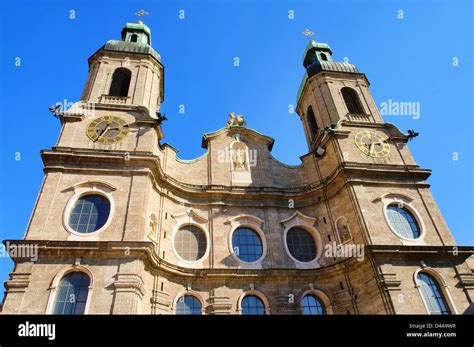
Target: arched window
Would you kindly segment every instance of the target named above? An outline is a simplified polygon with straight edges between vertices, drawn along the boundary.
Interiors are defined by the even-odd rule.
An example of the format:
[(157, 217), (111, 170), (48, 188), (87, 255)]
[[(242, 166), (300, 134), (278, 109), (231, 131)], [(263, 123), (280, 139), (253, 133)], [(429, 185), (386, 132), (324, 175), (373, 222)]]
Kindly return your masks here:
[(204, 232), (199, 228), (193, 225), (187, 225), (180, 228), (176, 233), (174, 240), (174, 244), (176, 251), (180, 257), (187, 261), (196, 261), (202, 258), (206, 252), (207, 244), (206, 236)]
[(436, 281), (433, 277), (428, 274), (424, 272), (420, 272), (417, 276), (420, 288), (421, 293), (429, 314), (437, 314), (446, 315), (450, 313), (448, 306), (442, 293)]
[(286, 241), (288, 250), (292, 257), (301, 262), (309, 262), (313, 261), (316, 257), (317, 253), (316, 245), (313, 236), (308, 231), (298, 227), (293, 227), (287, 232), (286, 237)]
[(406, 208), (397, 204), (391, 204), (387, 206), (387, 215), (390, 225), (395, 232), (399, 235), (408, 239), (417, 239), (420, 235), (420, 229), (416, 220), (412, 213)]
[(362, 108), (356, 91), (350, 88), (346, 87), (345, 87), (341, 89), (342, 95), (349, 113), (354, 114), (363, 114), (363, 110)]
[(264, 315), (265, 313), (265, 306), (263, 302), (258, 296), (254, 295), (246, 295), (242, 300), (241, 304), (242, 310), (242, 314), (245, 315)]
[(62, 278), (58, 286), (52, 312), (53, 314), (64, 315), (80, 315), (85, 313), (85, 309), (89, 290), (90, 280), (89, 276), (83, 272), (74, 272), (68, 274)]
[(303, 314), (306, 315), (324, 315), (325, 313), (324, 307), (320, 299), (314, 295), (308, 294), (310, 295), (305, 295), (302, 300), (302, 304)]
[(263, 250), (262, 241), (258, 233), (251, 229), (246, 227), (239, 227), (233, 232), (232, 237), (232, 248), (236, 256), (241, 260), (247, 262), (254, 262), (261, 258), (263, 254)]
[(328, 60), (326, 54), (322, 53), (320, 53), (321, 60), (323, 61), (327, 61)]
[(137, 40), (138, 36), (136, 34), (132, 34), (131, 37), (130, 41), (133, 42), (137, 42)]
[(110, 203), (108, 199), (101, 195), (95, 194), (89, 194), (81, 197), (76, 201), (69, 215), (69, 227), (76, 232), (85, 234), (94, 232), (103, 227), (109, 218), (110, 210)]
[(195, 297), (191, 295), (182, 295), (178, 300), (176, 306), (176, 314), (179, 315), (201, 315), (202, 313), (202, 307), (200, 301)]
[(307, 112), (307, 117), (309, 129), (310, 130), (311, 140), (316, 136), (318, 131), (318, 127), (315, 116), (313, 111), (312, 106), (309, 106)]
[(109, 93), (110, 96), (115, 96), (124, 97), (128, 96), (129, 87), (131, 78), (131, 74), (130, 70), (123, 68), (119, 68), (115, 70), (112, 79), (112, 81)]

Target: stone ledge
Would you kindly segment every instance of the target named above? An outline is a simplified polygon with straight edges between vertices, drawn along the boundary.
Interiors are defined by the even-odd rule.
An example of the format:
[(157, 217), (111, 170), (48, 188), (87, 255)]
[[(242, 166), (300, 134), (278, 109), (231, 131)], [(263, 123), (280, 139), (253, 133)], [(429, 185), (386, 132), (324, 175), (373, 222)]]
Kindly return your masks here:
[(465, 288), (469, 290), (473, 290), (474, 288), (474, 274), (472, 273), (462, 273), (458, 275), (458, 277), (461, 283), (464, 287)]
[(5, 281), (4, 286), (6, 290), (7, 293), (11, 293), (14, 292), (18, 293), (25, 292), (28, 287), (30, 283), (30, 281), (31, 273), (19, 272), (12, 272), (14, 273), (10, 273), (10, 280)]

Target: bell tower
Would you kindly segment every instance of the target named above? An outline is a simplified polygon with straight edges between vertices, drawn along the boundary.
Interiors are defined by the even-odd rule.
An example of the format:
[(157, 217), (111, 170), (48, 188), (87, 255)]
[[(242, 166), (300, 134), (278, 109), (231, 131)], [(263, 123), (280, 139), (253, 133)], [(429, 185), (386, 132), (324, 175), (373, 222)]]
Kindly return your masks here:
[(303, 56), (303, 65), (306, 71), (299, 89), (297, 99), (297, 112), (303, 124), (309, 149), (312, 151), (318, 148), (317, 143), (323, 133), (323, 129), (344, 120), (377, 123), (383, 122), (369, 90), (369, 82), (365, 75), (357, 70), (356, 66), (348, 62), (337, 62), (333, 60), (332, 51), (328, 44), (311, 40), (306, 46)]
[[(303, 124), (307, 140), (309, 151), (317, 161), (319, 179), (323, 181), (329, 180), (335, 173), (342, 172), (352, 200), (358, 202), (357, 208), (346, 210), (346, 214), (356, 213), (362, 226), (359, 243), (375, 244), (436, 245), (452, 244), (454, 241), (429, 191), (429, 186), (426, 181), (432, 172), (418, 166), (406, 144), (413, 138), (399, 130), (395, 125), (383, 121), (369, 89), (369, 82), (365, 74), (359, 72), (355, 65), (347, 62), (335, 62), (332, 57), (332, 50), (328, 45), (311, 40), (306, 47), (303, 56), (303, 65), (306, 71), (298, 93), (297, 112)], [(379, 221), (385, 219), (389, 228), (396, 229), (390, 225), (391, 211), (395, 206), (400, 209), (400, 214), (410, 210), (413, 215), (412, 221), (418, 220), (418, 229), (409, 237), (404, 237), (402, 232), (393, 232), (390, 239), (381, 229)], [(443, 221), (435, 224), (435, 220)]]
[[(373, 275), (365, 271), (361, 277), (373, 276), (371, 288), (382, 287), (381, 296), (389, 304), (384, 310), (391, 313), (406, 313), (413, 309), (411, 302), (398, 300), (401, 293), (408, 296), (413, 287), (413, 270), (431, 272), (442, 284), (446, 277), (441, 274), (447, 262), (453, 262), (454, 267), (463, 266), (463, 276), (468, 277), (463, 257), (457, 257), (458, 252), (451, 252), (458, 247), (430, 191), (427, 180), (431, 174), (431, 170), (419, 167), (408, 148), (408, 142), (419, 134), (412, 130), (405, 134), (393, 124), (383, 121), (369, 89), (369, 82), (364, 73), (359, 72), (355, 65), (348, 62), (337, 62), (333, 60), (331, 47), (324, 43), (312, 41), (308, 43), (303, 56), (303, 65), (306, 71), (297, 95), (297, 113), (302, 121), (310, 153), (303, 157), (315, 166), (307, 166), (306, 175), (325, 187), (314, 208), (321, 208), (319, 215), (329, 214), (339, 243), (343, 245), (362, 245), (374, 262)], [(370, 307), (373, 303), (372, 299), (358, 298), (358, 305)], [(455, 314), (457, 309), (452, 304), (448, 311)], [(427, 252), (432, 252), (437, 256), (429, 257)], [(464, 286), (463, 279), (456, 286)], [(324, 216), (321, 230), (325, 229)]]
[(157, 51), (151, 47), (151, 30), (139, 20), (137, 23), (127, 23), (121, 31), (121, 40), (109, 40), (88, 59), (89, 70), (87, 79), (79, 102), (75, 103), (72, 107), (61, 114), (61, 122), (63, 127), (57, 146), (61, 147), (122, 150), (126, 152), (139, 151), (156, 152), (158, 148), (158, 142), (164, 137), (161, 127), (162, 117), (160, 113), (160, 108), (164, 98), (164, 67)]
[(160, 56), (151, 46), (151, 30), (140, 21), (136, 23), (127, 23), (121, 33), (122, 40), (110, 40), (89, 58), (89, 74), (80, 101), (114, 107), (132, 107), (140, 109), (152, 118), (156, 118), (156, 112), (159, 112), (160, 106), (164, 99), (164, 70)]

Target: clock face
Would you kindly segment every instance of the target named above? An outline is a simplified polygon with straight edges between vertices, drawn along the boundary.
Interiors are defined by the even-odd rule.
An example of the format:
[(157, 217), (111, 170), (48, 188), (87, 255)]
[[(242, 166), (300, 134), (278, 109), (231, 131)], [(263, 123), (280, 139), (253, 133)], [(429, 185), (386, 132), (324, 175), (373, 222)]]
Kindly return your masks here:
[(386, 142), (387, 138), (380, 134), (369, 130), (365, 130), (360, 132), (356, 134), (355, 139), (355, 143), (359, 150), (366, 155), (371, 157), (378, 158), (386, 157), (390, 152), (390, 145)]
[(126, 137), (129, 131), (129, 124), (125, 120), (120, 117), (116, 116), (112, 116), (106, 115), (97, 118), (90, 123), (87, 128), (87, 136), (94, 142), (104, 144), (113, 144), (117, 143)]

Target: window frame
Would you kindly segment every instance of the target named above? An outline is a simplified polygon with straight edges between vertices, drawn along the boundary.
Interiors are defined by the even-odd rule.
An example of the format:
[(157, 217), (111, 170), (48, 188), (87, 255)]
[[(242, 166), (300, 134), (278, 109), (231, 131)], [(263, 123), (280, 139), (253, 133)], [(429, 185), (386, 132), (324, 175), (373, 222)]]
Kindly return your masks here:
[[(407, 196), (402, 195), (388, 194), (384, 194), (381, 199), (383, 203), (383, 213), (385, 221), (388, 226), (390, 231), (399, 239), (402, 241), (402, 244), (416, 245), (425, 245), (426, 229), (422, 218), (417, 209), (413, 205), (413, 199)], [(409, 211), (414, 218), (418, 226), (420, 233), (419, 237), (414, 239), (405, 237), (399, 234), (390, 221), (388, 215), (388, 206), (393, 205), (401, 205)]]
[(255, 296), (262, 301), (262, 302), (264, 306), (264, 314), (262, 315), (267, 315), (271, 313), (270, 308), (270, 303), (267, 297), (261, 291), (255, 290), (247, 290), (242, 293), (238, 299), (237, 304), (237, 313), (244, 316), (243, 311), (242, 303), (246, 296)]
[[(284, 238), (285, 244), (287, 252), (290, 256), (292, 260), (300, 263), (306, 264), (314, 262), (317, 259), (318, 255), (318, 250), (317, 243), (315, 237), (311, 231), (305, 226), (298, 225), (294, 225), (287, 229), (286, 231), (285, 229)], [(298, 229), (302, 230), (308, 234), (311, 237), (314, 244), (315, 251), (315, 255), (313, 259), (309, 261), (303, 261), (298, 259), (291, 253), (290, 248), (288, 244), (288, 233), (294, 229)]]
[[(173, 232), (172, 239), (172, 245), (173, 251), (179, 260), (186, 263), (194, 264), (202, 262), (208, 255), (209, 253), (210, 243), (209, 236), (207, 233), (200, 224), (193, 222), (187, 222), (189, 223), (184, 223), (180, 224), (178, 228)], [(204, 253), (199, 259), (195, 260), (187, 260), (182, 257), (177, 250), (175, 245), (175, 241), (177, 234), (182, 228), (186, 227), (187, 226), (191, 226), (195, 227), (201, 231), (204, 236), (206, 241), (206, 245)]]
[[(175, 220), (175, 224), (171, 232), (171, 245), (172, 253), (175, 257), (178, 266), (183, 266), (189, 268), (201, 268), (207, 266), (209, 258), (211, 243), (210, 236), (208, 228), (208, 220), (204, 217), (195, 212), (193, 209), (190, 208), (185, 211), (181, 213), (170, 215)], [(180, 228), (187, 225), (192, 225), (198, 227), (204, 234), (206, 238), (206, 250), (203, 256), (199, 259), (195, 261), (188, 261), (182, 258), (178, 253), (175, 247), (174, 241), (175, 241), (176, 234)], [(163, 235), (160, 235), (160, 239), (162, 239)]]
[[(111, 75), (110, 82), (110, 84), (106, 95), (111, 97), (124, 98), (128, 98), (130, 93), (132, 82), (132, 72), (130, 69), (123, 67), (118, 67), (113, 70), (113, 71)], [(127, 91), (126, 95), (118, 95), (112, 94), (112, 88), (114, 81), (114, 76), (118, 76), (119, 70), (122, 75), (121, 78), (122, 79), (119, 86), (119, 90), (120, 92), (123, 87), (123, 77), (125, 71), (129, 77)]]
[[(307, 314), (310, 315), (326, 315), (326, 310), (323, 301), (317, 296), (311, 293), (305, 295), (301, 298), (300, 303), (302, 314), (303, 315), (307, 315), (303, 312), (305, 312), (305, 308), (308, 307), (310, 308), (313, 307), (313, 306), (306, 306), (304, 303), (305, 298), (310, 297), (314, 299), (320, 306), (322, 310), (322, 313), (320, 314)], [(316, 308), (318, 306), (314, 306)]]
[[(398, 203), (389, 203), (385, 208), (385, 212), (387, 220), (394, 232), (401, 238), (414, 241), (421, 237), (421, 229), (417, 219), (415, 215), (410, 208), (406, 208), (408, 207), (402, 203), (396, 204)], [(418, 236), (410, 237), (401, 234), (400, 230), (397, 230), (395, 223), (391, 219), (389, 215), (389, 211), (391, 207), (396, 207), (396, 213), (401, 214), (400, 210), (404, 211), (408, 215), (413, 219), (416, 225)], [(403, 219), (409, 224), (410, 224), (409, 220), (403, 215)], [(415, 234), (411, 226), (410, 226), (411, 233)]]
[[(365, 108), (361, 101), (361, 99), (358, 92), (354, 88), (347, 86), (345, 86), (340, 89), (340, 94), (348, 114), (358, 115), (362, 114), (362, 115), (366, 114)], [(355, 107), (361, 112), (355, 113), (354, 113), (350, 111), (347, 103), (345, 97), (344, 99), (345, 90), (353, 100), (351, 100), (355, 103)]]
[[(252, 264), (252, 263), (256, 263), (260, 261), (263, 257), (264, 253), (263, 248), (263, 243), (262, 236), (253, 228), (249, 226), (246, 226), (240, 225), (232, 231), (231, 240), (231, 245), (234, 256), (238, 258), (240, 262)], [(261, 254), (256, 260), (250, 261), (243, 260), (239, 255), (235, 253), (235, 249), (236, 245), (235, 246), (233, 242), (235, 233), (239, 231), (240, 230), (246, 230), (244, 229), (251, 231), (260, 241), (260, 246), (262, 251)]]
[(172, 309), (172, 313), (177, 316), (177, 305), (180, 298), (186, 296), (191, 296), (193, 297), (200, 303), (201, 307), (201, 315), (205, 315), (206, 313), (205, 302), (204, 300), (198, 292), (191, 290), (184, 290), (186, 291), (181, 291), (174, 297)]
[(304, 310), (302, 304), (303, 298), (308, 295), (314, 296), (318, 298), (322, 304), (325, 312), (325, 315), (329, 315), (333, 314), (333, 306), (332, 302), (330, 298), (323, 290), (315, 288), (313, 284), (309, 284), (311, 285), (306, 286), (300, 290), (300, 292), (297, 296), (295, 302), (298, 302), (299, 304), (298, 308), (301, 315), (304, 315)]
[[(257, 217), (249, 215), (239, 215), (234, 217), (226, 223), (231, 225), (228, 237), (228, 243), (229, 251), (231, 255), (237, 262), (239, 267), (247, 268), (251, 268), (262, 269), (262, 263), (266, 257), (268, 249), (267, 248), (267, 241), (264, 233), (261, 227), (262, 227), (264, 221)], [(257, 233), (262, 243), (262, 253), (261, 257), (253, 262), (247, 262), (241, 259), (235, 254), (232, 241), (233, 235), (238, 228), (248, 228)]]
[[(62, 220), (63, 226), (70, 235), (71, 236), (83, 238), (91, 237), (95, 237), (109, 227), (115, 215), (115, 201), (112, 195), (112, 193), (116, 188), (106, 183), (89, 181), (83, 183), (77, 184), (71, 187), (74, 193), (69, 199), (63, 211), (63, 216)], [(109, 214), (107, 220), (102, 227), (91, 233), (81, 233), (74, 230), (69, 224), (70, 215), (77, 201), (87, 195), (99, 195), (107, 199), (110, 204)]]
[[(319, 260), (323, 253), (323, 245), (321, 236), (318, 230), (314, 226), (315, 221), (316, 223), (316, 218), (304, 215), (304, 214), (298, 211), (293, 214), (293, 215), (286, 219), (280, 222), (284, 225), (285, 229), (283, 233), (283, 242), (285, 250), (288, 256), (295, 264), (296, 268), (303, 269), (318, 268), (320, 267)], [(290, 252), (287, 242), (287, 234), (289, 230), (294, 227), (297, 227), (305, 230), (310, 233), (315, 243), (316, 251), (316, 258), (309, 262), (302, 262), (295, 258), (293, 256)]]
[(66, 268), (57, 273), (52, 280), (49, 289), (48, 287), (49, 295), (48, 300), (45, 312), (45, 314), (53, 315), (54, 305), (56, 297), (58, 287), (60, 282), (63, 278), (71, 273), (78, 272), (82, 272), (89, 276), (90, 281), (88, 289), (88, 294), (84, 311), (84, 315), (89, 314), (89, 310), (94, 286), (94, 277), (92, 271), (88, 267), (81, 265), (74, 265), (74, 267)]
[(312, 143), (316, 137), (318, 137), (319, 130), (320, 128), (318, 122), (316, 118), (316, 114), (314, 112), (312, 105), (307, 106), (306, 115), (306, 121), (308, 125), (308, 131), (310, 139), (310, 143)]
[(427, 315), (432, 315), (429, 311), (427, 303), (421, 290), (421, 285), (419, 282), (418, 276), (420, 273), (424, 273), (430, 276), (436, 282), (438, 289), (442, 295), (450, 312), (449, 315), (459, 314), (454, 302), (450, 293), (449, 287), (441, 275), (437, 271), (430, 267), (425, 266), (416, 270), (413, 274), (413, 278), (414, 284), (417, 289), (426, 312)]

